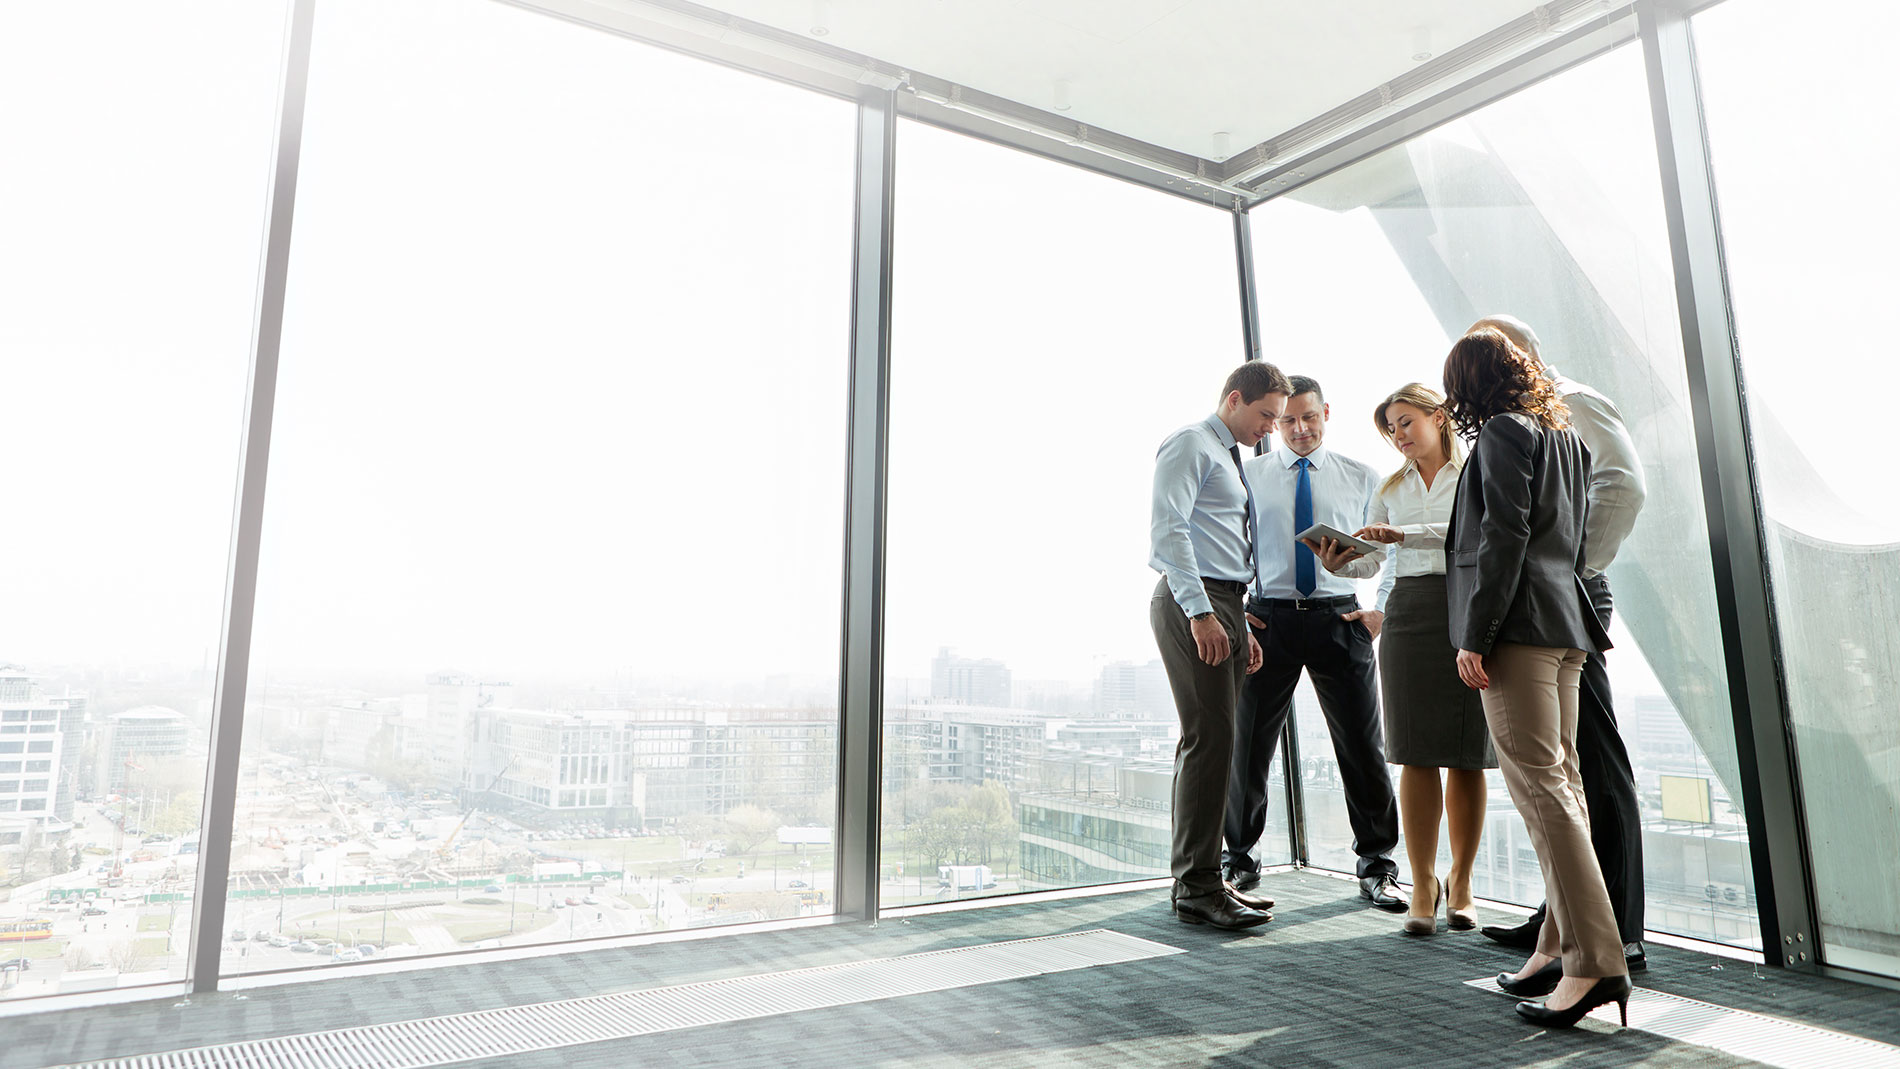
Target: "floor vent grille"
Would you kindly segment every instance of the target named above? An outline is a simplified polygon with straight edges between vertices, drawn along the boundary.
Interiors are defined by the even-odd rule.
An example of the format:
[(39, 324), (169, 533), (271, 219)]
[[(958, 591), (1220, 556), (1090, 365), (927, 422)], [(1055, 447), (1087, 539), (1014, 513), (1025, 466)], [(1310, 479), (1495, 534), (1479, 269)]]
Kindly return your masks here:
[(1183, 953), (1177, 948), (1103, 929), (697, 983), (90, 1062), (72, 1069), (413, 1069), (906, 996)]
[[(1637, 987), (1629, 1004), (1629, 1026), (1683, 1043), (1706, 1047), (1782, 1069), (1900, 1069), (1900, 1046), (1774, 1017)], [(1588, 1019), (1615, 1027), (1618, 1021), (1614, 1004), (1594, 1010)], [(1503, 995), (1491, 977), (1465, 981), (1468, 986)]]

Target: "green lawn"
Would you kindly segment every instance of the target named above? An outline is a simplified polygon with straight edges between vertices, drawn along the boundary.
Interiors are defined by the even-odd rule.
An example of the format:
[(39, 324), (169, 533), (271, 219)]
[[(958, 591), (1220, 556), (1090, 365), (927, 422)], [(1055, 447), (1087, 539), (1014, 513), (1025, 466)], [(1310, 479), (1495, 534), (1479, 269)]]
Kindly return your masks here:
[(167, 953), (167, 939), (162, 936), (148, 936), (137, 940), (135, 944), (136, 952), (143, 957), (162, 959)]
[(58, 958), (64, 954), (67, 947), (67, 942), (56, 937), (42, 940), (0, 943), (0, 957), (10, 957), (19, 956), (34, 960)]
[(138, 919), (137, 928), (138, 932), (161, 932), (167, 930), (171, 924), (171, 918), (163, 914), (141, 914)]

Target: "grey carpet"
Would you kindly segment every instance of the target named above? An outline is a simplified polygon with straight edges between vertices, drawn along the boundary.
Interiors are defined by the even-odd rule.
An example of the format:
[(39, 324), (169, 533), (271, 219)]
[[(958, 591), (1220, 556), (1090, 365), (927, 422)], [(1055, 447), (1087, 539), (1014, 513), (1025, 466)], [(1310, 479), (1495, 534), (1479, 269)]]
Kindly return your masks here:
[[(1181, 925), (1167, 912), (1165, 892), (1141, 892), (1049, 903), (1007, 905), (885, 922), (765, 933), (297, 985), (196, 998), (180, 1009), (172, 998), (104, 1009), (59, 1011), (1, 1020), (0, 1066), (37, 1066), (420, 1017), (1104, 927), (1187, 949), (1183, 955), (773, 1018), (718, 1025), (509, 1058), (507, 1066), (582, 1069), (632, 1066), (1254, 1066), (1737, 1066), (1757, 1064), (1633, 1030), (1539, 1031), (1517, 1020), (1507, 998), (1464, 987), (1462, 981), (1516, 966), (1515, 955), (1471, 932), (1406, 938), (1396, 917), (1363, 907), (1355, 884), (1311, 873), (1270, 875), (1263, 890), (1279, 899), (1275, 922), (1253, 933), (1235, 934)], [(1641, 986), (1900, 1044), (1900, 993), (1654, 946)]]

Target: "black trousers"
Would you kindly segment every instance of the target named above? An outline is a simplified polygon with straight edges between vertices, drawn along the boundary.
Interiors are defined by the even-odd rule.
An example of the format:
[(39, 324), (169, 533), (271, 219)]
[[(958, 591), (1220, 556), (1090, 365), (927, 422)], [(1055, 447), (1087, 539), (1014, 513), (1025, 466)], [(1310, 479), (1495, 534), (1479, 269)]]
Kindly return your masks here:
[(1262, 668), (1242, 683), (1226, 809), (1224, 866), (1239, 871), (1257, 870), (1258, 862), (1251, 853), (1265, 830), (1268, 807), (1268, 779), (1278, 742), (1292, 708), (1291, 699), (1303, 669), (1310, 675), (1330, 732), (1343, 783), (1359, 878), (1398, 875), (1389, 854), (1398, 842), (1399, 824), (1395, 797), (1385, 761), (1371, 635), (1361, 623), (1345, 621), (1338, 610), (1268, 608), (1257, 599), (1249, 599), (1249, 611), (1267, 626), (1252, 629), (1265, 654)]
[(1171, 870), (1175, 898), (1192, 898), (1221, 893), (1220, 856), (1227, 777), (1231, 762), (1236, 707), (1247, 661), (1243, 584), (1207, 583), (1206, 592), (1231, 646), (1229, 658), (1217, 666), (1201, 661), (1189, 622), (1163, 577), (1151, 597), (1150, 620), (1177, 709), (1182, 732), (1176, 751), (1173, 789)]
[[(1631, 761), (1617, 727), (1604, 654), (1591, 652), (1586, 658), (1580, 691), (1577, 738), (1579, 768), (1591, 830), (1591, 840), (1617, 920), (1622, 940), (1626, 943), (1641, 940), (1645, 923), (1642, 832)], [(1614, 603), (1606, 575), (1585, 581), (1595, 611), (1606, 630), (1609, 625)], [(1531, 919), (1540, 925), (1546, 912), (1542, 904)]]

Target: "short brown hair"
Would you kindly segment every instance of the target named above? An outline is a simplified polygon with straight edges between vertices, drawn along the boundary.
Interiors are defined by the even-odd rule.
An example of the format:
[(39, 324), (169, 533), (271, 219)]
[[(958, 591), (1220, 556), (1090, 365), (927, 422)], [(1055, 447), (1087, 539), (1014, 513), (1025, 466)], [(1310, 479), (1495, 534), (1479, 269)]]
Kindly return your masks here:
[(1567, 427), (1570, 413), (1552, 383), (1543, 373), (1541, 364), (1497, 328), (1485, 327), (1468, 334), (1454, 344), (1445, 363), (1443, 375), (1446, 392), (1446, 409), (1462, 436), (1475, 442), (1484, 422), (1504, 412), (1517, 412), (1532, 416), (1549, 428)]
[(1263, 360), (1252, 360), (1235, 369), (1228, 377), (1220, 395), (1222, 400), (1237, 389), (1241, 393), (1242, 404), (1249, 404), (1270, 393), (1292, 394), (1292, 387), (1287, 377), (1274, 365)]

